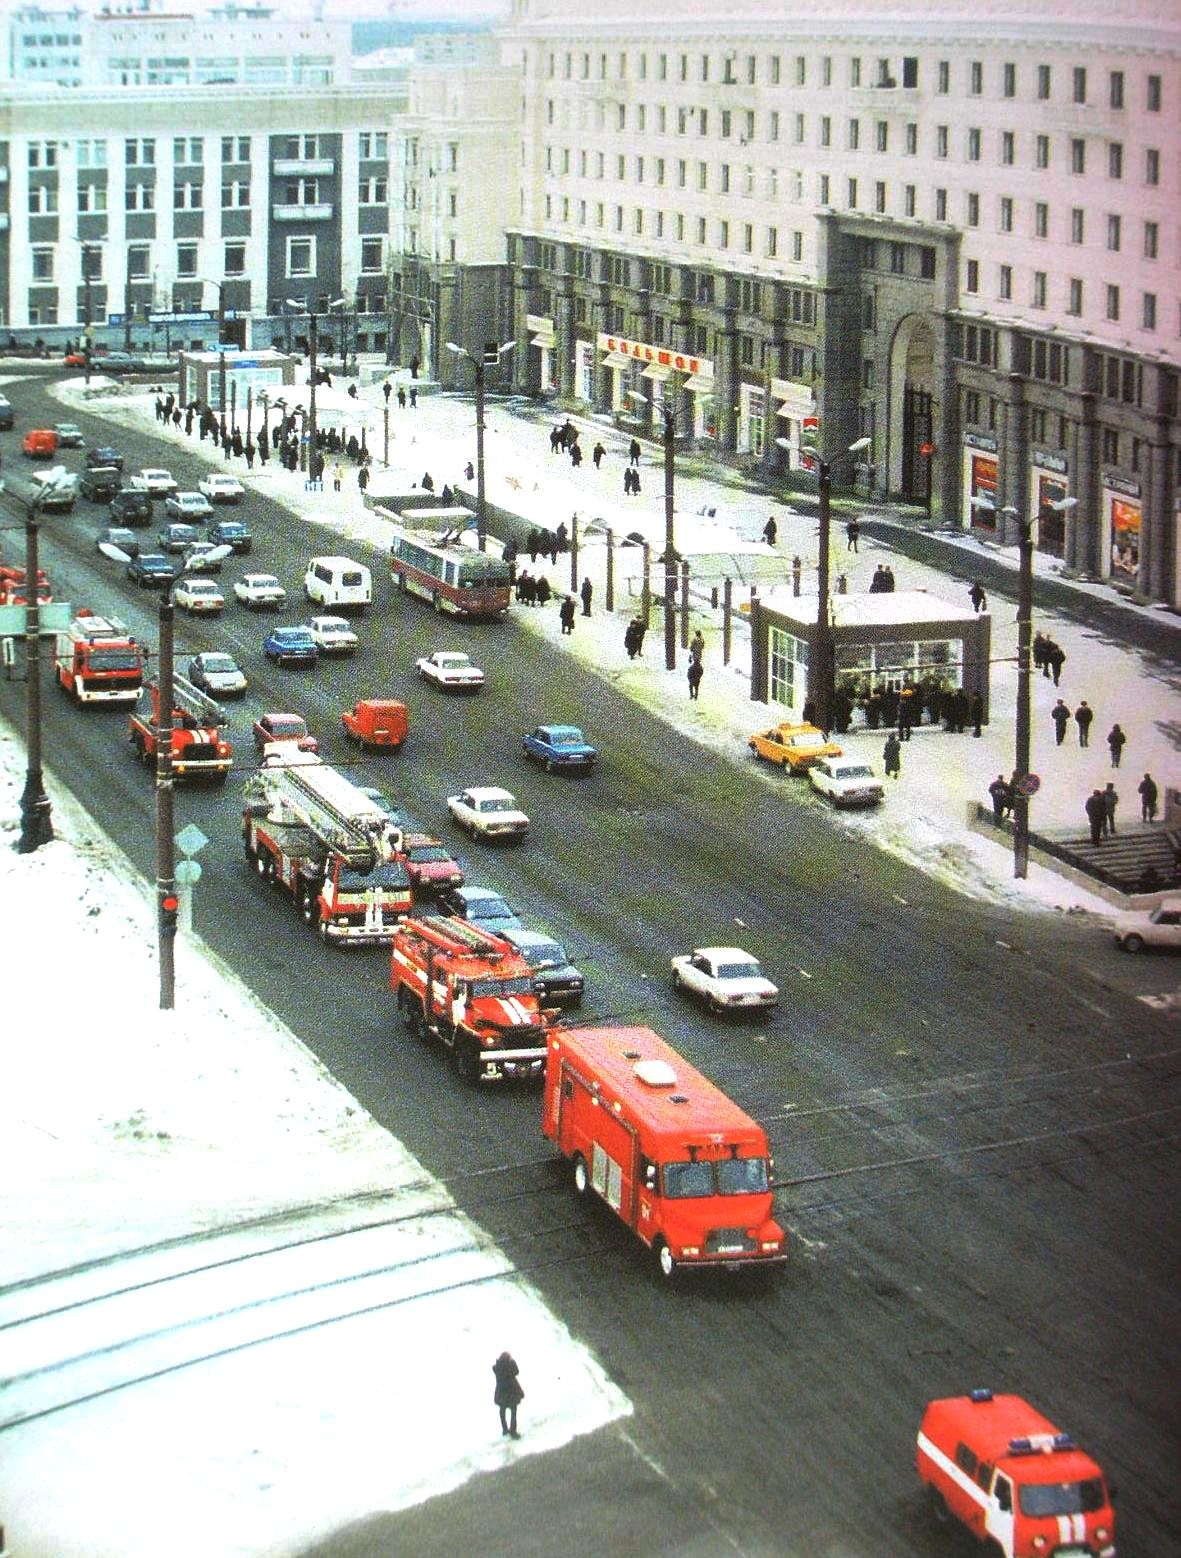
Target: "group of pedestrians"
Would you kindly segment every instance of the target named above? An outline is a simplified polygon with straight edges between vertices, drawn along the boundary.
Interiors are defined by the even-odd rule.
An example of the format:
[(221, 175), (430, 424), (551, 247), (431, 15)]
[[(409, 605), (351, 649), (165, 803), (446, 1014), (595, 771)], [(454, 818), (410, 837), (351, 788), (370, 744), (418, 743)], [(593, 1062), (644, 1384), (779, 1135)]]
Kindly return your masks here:
[(878, 564), (868, 587), (868, 593), (890, 593), (896, 590), (896, 582), (892, 567), (885, 564)]
[[(396, 398), (399, 409), (406, 409), (408, 405), (412, 410), (417, 408), (418, 389), (417, 384), (412, 382), (407, 390), (407, 385), (399, 383), (396, 393)], [(382, 392), (384, 403), (387, 408), (394, 393), (391, 381), (387, 378), (383, 381)]]
[(1065, 653), (1057, 643), (1047, 635), (1040, 632), (1034, 635), (1032, 650), (1034, 668), (1041, 671), (1044, 677), (1052, 679), (1055, 686), (1059, 685), (1061, 673), (1066, 659)]

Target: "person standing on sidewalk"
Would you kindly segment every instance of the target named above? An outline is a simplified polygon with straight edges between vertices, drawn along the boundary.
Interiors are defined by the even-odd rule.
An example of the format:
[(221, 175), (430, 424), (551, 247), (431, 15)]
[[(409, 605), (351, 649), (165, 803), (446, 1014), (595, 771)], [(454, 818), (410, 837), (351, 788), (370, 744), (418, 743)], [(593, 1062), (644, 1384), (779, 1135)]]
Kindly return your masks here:
[(598, 470), (606, 453), (605, 447), (600, 442), (596, 442), (592, 454), (592, 459), (595, 469)]
[(690, 700), (696, 701), (699, 696), (699, 688), (704, 674), (703, 665), (700, 659), (690, 658), (687, 670), (687, 676)]
[(763, 528), (762, 536), (765, 543), (772, 548), (776, 545), (777, 537), (777, 524), (774, 516), (770, 516)]
[(1092, 846), (1099, 847), (1106, 820), (1106, 805), (1103, 792), (1097, 787), (1086, 800), (1084, 806), (1090, 829), (1090, 839)]
[(689, 658), (699, 664), (703, 663), (703, 659), (705, 647), (705, 640), (702, 631), (698, 628), (689, 643)]
[(1066, 658), (1065, 653), (1057, 643), (1050, 641), (1047, 655), (1048, 665), (1052, 673), (1053, 686), (1057, 687), (1060, 681), (1060, 677)]
[(519, 1366), (506, 1349), (497, 1358), (492, 1366), (495, 1380), (494, 1403), (498, 1409), (502, 1435), (516, 1439), (520, 1437), (517, 1426), (519, 1404), (524, 1398), (524, 1392), (519, 1381)]
[(886, 775), (896, 780), (900, 778), (901, 764), (901, 748), (896, 735), (892, 731), (884, 743), (883, 752), (884, 767)]
[(1113, 782), (1109, 781), (1106, 785), (1103, 796), (1105, 811), (1105, 831), (1114, 836), (1116, 832), (1115, 817), (1119, 799)]
[(591, 604), (593, 596), (593, 584), (588, 575), (584, 575), (580, 590), (580, 596), (582, 604), (582, 615), (589, 618), (591, 614)]
[(1056, 736), (1056, 743), (1059, 747), (1063, 744), (1068, 724), (1071, 717), (1070, 710), (1063, 700), (1059, 698), (1051, 711), (1051, 718), (1054, 724)]
[(383, 381), (382, 391), (384, 402), (388, 407), (392, 392), (392, 387), (391, 382), (388, 377)]
[(1155, 819), (1158, 801), (1158, 788), (1150, 773), (1146, 772), (1137, 789), (1141, 799), (1141, 809), (1142, 821), (1152, 823)]
[(979, 614), (987, 610), (987, 597), (981, 579), (975, 578), (969, 590), (969, 595), (975, 613)]
[(859, 538), (860, 530), (859, 521), (855, 518), (849, 520), (846, 525), (847, 545), (847, 550), (852, 553), (859, 553)]
[(1112, 768), (1120, 768), (1122, 751), (1127, 739), (1119, 724), (1114, 723), (1107, 737), (1107, 743), (1109, 747)]
[(344, 472), (341, 464), (338, 461), (333, 468), (333, 483), (334, 491), (338, 493), (342, 490), (342, 481)]
[(630, 442), (628, 452), (629, 464), (634, 467), (638, 467), (641, 455), (641, 446), (638, 440), (633, 437)]
[(1085, 748), (1089, 746), (1089, 732), (1094, 716), (1094, 712), (1084, 698), (1080, 703), (1074, 714), (1074, 718), (1078, 728), (1080, 748)]
[(561, 631), (563, 635), (571, 635), (574, 630), (576, 612), (574, 598), (567, 594), (561, 603), (560, 612)]
[(1002, 773), (998, 773), (995, 779), (989, 787), (989, 794), (992, 802), (994, 821), (999, 825), (1003, 820), (1006, 813), (1012, 806), (1012, 794), (1008, 783)]
[(407, 404), (407, 397), (404, 385), (400, 384), (397, 391), (397, 398), (399, 409), (405, 409)]

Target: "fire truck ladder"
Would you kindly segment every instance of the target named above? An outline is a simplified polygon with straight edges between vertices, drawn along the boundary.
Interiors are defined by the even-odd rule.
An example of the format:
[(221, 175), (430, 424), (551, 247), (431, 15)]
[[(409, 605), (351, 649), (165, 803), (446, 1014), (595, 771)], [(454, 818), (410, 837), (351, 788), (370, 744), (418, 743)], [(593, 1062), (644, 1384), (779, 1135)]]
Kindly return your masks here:
[(325, 764), (303, 768), (289, 767), (260, 770), (255, 780), (270, 802), (285, 807), (351, 869), (368, 873), (377, 862), (390, 859), (401, 843), (401, 832), (359, 791), (342, 775)]
[[(203, 693), (183, 676), (176, 674), (174, 678), (173, 695), (174, 708), (189, 716), (202, 726), (225, 726), (229, 719), (220, 704)], [(158, 697), (158, 683), (152, 683), (155, 689)]]
[(423, 939), (441, 951), (455, 953), (477, 953), (493, 961), (502, 958), (511, 948), (499, 937), (464, 920), (437, 915), (425, 915), (405, 921), (404, 930), (418, 933)]
[(104, 617), (84, 610), (78, 612), (70, 626), (70, 630), (78, 642), (84, 641), (91, 645), (113, 639), (134, 643), (135, 639), (125, 623), (115, 617)]

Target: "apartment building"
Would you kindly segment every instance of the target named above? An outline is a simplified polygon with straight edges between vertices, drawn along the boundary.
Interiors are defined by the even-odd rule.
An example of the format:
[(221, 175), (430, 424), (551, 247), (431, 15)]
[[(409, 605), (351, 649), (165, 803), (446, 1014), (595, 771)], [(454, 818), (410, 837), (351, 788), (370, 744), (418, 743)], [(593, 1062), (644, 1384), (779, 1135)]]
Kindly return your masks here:
[[(567, 401), (660, 424), (663, 395), (681, 436), (774, 471), (794, 468), (814, 420), (835, 481), (928, 506), (933, 520), (1013, 537), (1015, 516), (1033, 515), (1037, 545), (1077, 571), (1181, 604), (1176, 512), (1181, 502), (1181, 16), (1148, 0), (1077, 1), (1068, 18), (1017, 0), (1000, 0), (986, 12), (955, 0), (919, 23), (884, 0), (819, 0), (792, 13), (752, 0), (719, 11), (702, 0), (665, 0), (650, 14), (620, 0), (600, 0), (591, 19), (570, 0), (516, 0), (502, 39), (523, 80), (516, 210), (507, 233), (514, 334), (537, 343), (514, 364), (522, 389), (550, 384)], [(872, 439), (868, 454), (843, 453), (862, 436)]]

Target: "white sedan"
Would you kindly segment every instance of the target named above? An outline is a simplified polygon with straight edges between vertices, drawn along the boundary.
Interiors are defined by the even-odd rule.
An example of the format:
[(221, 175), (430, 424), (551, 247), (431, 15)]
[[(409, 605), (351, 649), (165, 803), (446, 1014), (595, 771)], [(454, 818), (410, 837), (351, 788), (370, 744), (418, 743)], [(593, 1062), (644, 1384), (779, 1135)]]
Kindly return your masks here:
[(237, 600), (252, 610), (282, 608), (286, 602), (286, 591), (274, 574), (248, 573), (234, 583), (234, 594)]
[(1131, 911), (1116, 916), (1114, 934), (1118, 945), (1126, 952), (1137, 953), (1148, 947), (1181, 952), (1181, 898), (1171, 896), (1146, 913)]
[(429, 656), (417, 659), (416, 666), (418, 675), (444, 691), (477, 692), (484, 685), (485, 674), (465, 653), (454, 651), (437, 651)]
[(345, 618), (329, 615), (318, 615), (311, 618), (308, 624), (308, 629), (322, 654), (352, 655), (356, 652), (359, 644), (358, 636)]
[(732, 945), (696, 948), (692, 953), (671, 959), (674, 987), (699, 997), (716, 1013), (769, 1009), (777, 1004), (780, 990), (763, 974), (760, 963), (750, 954)]
[(164, 468), (144, 468), (131, 476), (128, 485), (132, 490), (146, 491), (154, 497), (165, 496), (178, 490), (178, 484), (170, 471)]
[(816, 790), (830, 799), (834, 806), (877, 806), (884, 799), (884, 786), (867, 760), (851, 756), (820, 756), (808, 770), (809, 781)]
[(447, 805), (454, 822), (469, 833), (472, 839), (506, 839), (522, 842), (529, 829), (529, 819), (520, 809), (513, 794), (501, 788), (490, 786), (469, 787), (458, 795), (448, 797)]
[(176, 605), (194, 614), (218, 614), (224, 609), (225, 601), (223, 593), (213, 581), (206, 578), (185, 576), (175, 587), (173, 597)]
[(242, 483), (234, 476), (221, 473), (211, 473), (202, 478), (198, 484), (199, 491), (211, 504), (226, 503), (237, 504), (245, 494), (245, 489)]
[(213, 511), (212, 504), (204, 494), (194, 491), (179, 491), (168, 494), (165, 503), (165, 512), (168, 519), (179, 522), (199, 524), (205, 524), (211, 518)]

